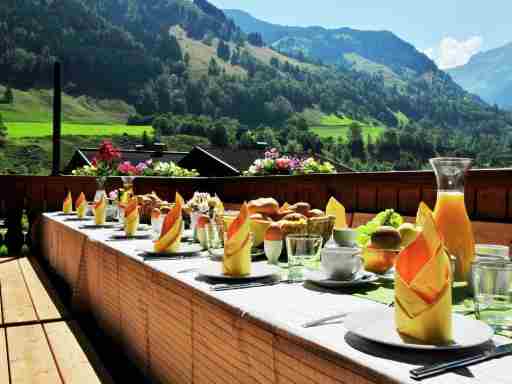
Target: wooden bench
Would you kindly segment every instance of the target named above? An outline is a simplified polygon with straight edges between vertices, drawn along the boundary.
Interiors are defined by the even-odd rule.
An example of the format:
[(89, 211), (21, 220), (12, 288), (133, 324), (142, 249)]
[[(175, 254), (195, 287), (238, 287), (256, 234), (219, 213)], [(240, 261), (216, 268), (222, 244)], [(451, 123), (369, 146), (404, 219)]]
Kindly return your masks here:
[(50, 383), (76, 384), (112, 383), (111, 379), (70, 313), (62, 304), (41, 268), (33, 258), (29, 257), (0, 258), (0, 383)]

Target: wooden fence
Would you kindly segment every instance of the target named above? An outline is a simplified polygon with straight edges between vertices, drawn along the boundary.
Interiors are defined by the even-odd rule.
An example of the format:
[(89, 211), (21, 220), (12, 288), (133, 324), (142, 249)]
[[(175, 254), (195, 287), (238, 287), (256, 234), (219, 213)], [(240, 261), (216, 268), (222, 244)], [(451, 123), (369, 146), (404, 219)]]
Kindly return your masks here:
[[(433, 208), (436, 198), (435, 173), (426, 171), (406, 172), (348, 173), (323, 175), (210, 178), (163, 178), (143, 177), (135, 179), (135, 191), (139, 194), (155, 192), (164, 199), (172, 200), (177, 190), (186, 198), (190, 198), (194, 191), (201, 191), (215, 193), (225, 202), (238, 203), (260, 197), (273, 197), (282, 202), (286, 201), (290, 202), (307, 201), (317, 208), (324, 208), (329, 196), (334, 196), (344, 204), (348, 212), (375, 213), (387, 208), (392, 208), (405, 215), (414, 216), (419, 202), (424, 201)], [(92, 199), (96, 189), (95, 179), (90, 177), (61, 176), (57, 177), (29, 176), (0, 176), (0, 217), (6, 217), (8, 229), (6, 240), (11, 250), (15, 251), (21, 247), (23, 237), (20, 222), (23, 208), (27, 213), (32, 224), (36, 221), (41, 212), (61, 209), (62, 200), (69, 189), (75, 197), (81, 192), (85, 193), (88, 199)], [(472, 220), (506, 223), (512, 223), (512, 169), (471, 170), (467, 178), (465, 191), (467, 209)], [(122, 186), (120, 178), (111, 178), (107, 185), (107, 190)]]

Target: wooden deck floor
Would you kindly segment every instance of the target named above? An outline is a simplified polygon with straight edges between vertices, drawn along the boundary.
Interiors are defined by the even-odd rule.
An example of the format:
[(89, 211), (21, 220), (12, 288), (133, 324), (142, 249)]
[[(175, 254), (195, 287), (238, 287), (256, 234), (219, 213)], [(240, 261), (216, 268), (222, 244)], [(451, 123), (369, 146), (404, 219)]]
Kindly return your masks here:
[(73, 383), (112, 383), (111, 379), (82, 333), (73, 317), (62, 304), (37, 262), (29, 257), (0, 258), (0, 383), (18, 384), (33, 383), (61, 383), (66, 384)]

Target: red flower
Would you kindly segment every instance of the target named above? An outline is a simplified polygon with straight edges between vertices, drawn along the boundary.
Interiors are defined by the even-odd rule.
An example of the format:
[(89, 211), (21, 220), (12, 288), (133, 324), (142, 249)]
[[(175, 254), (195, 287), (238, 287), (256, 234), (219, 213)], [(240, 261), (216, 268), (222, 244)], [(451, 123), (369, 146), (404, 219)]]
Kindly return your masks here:
[(102, 143), (98, 150), (98, 156), (99, 160), (104, 161), (108, 163), (110, 163), (117, 159), (120, 159), (121, 155), (120, 150), (113, 146), (112, 142), (106, 140), (102, 142)]

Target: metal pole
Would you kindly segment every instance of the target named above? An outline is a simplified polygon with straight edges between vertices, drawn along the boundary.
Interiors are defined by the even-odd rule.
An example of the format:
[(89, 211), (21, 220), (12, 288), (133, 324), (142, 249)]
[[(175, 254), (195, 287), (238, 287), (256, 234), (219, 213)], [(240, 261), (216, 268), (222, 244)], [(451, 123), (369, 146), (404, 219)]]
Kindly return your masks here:
[(54, 65), (54, 86), (53, 109), (53, 139), (52, 162), (52, 176), (56, 176), (60, 174), (61, 150), (61, 81), (61, 74), (60, 63), (56, 62)]

